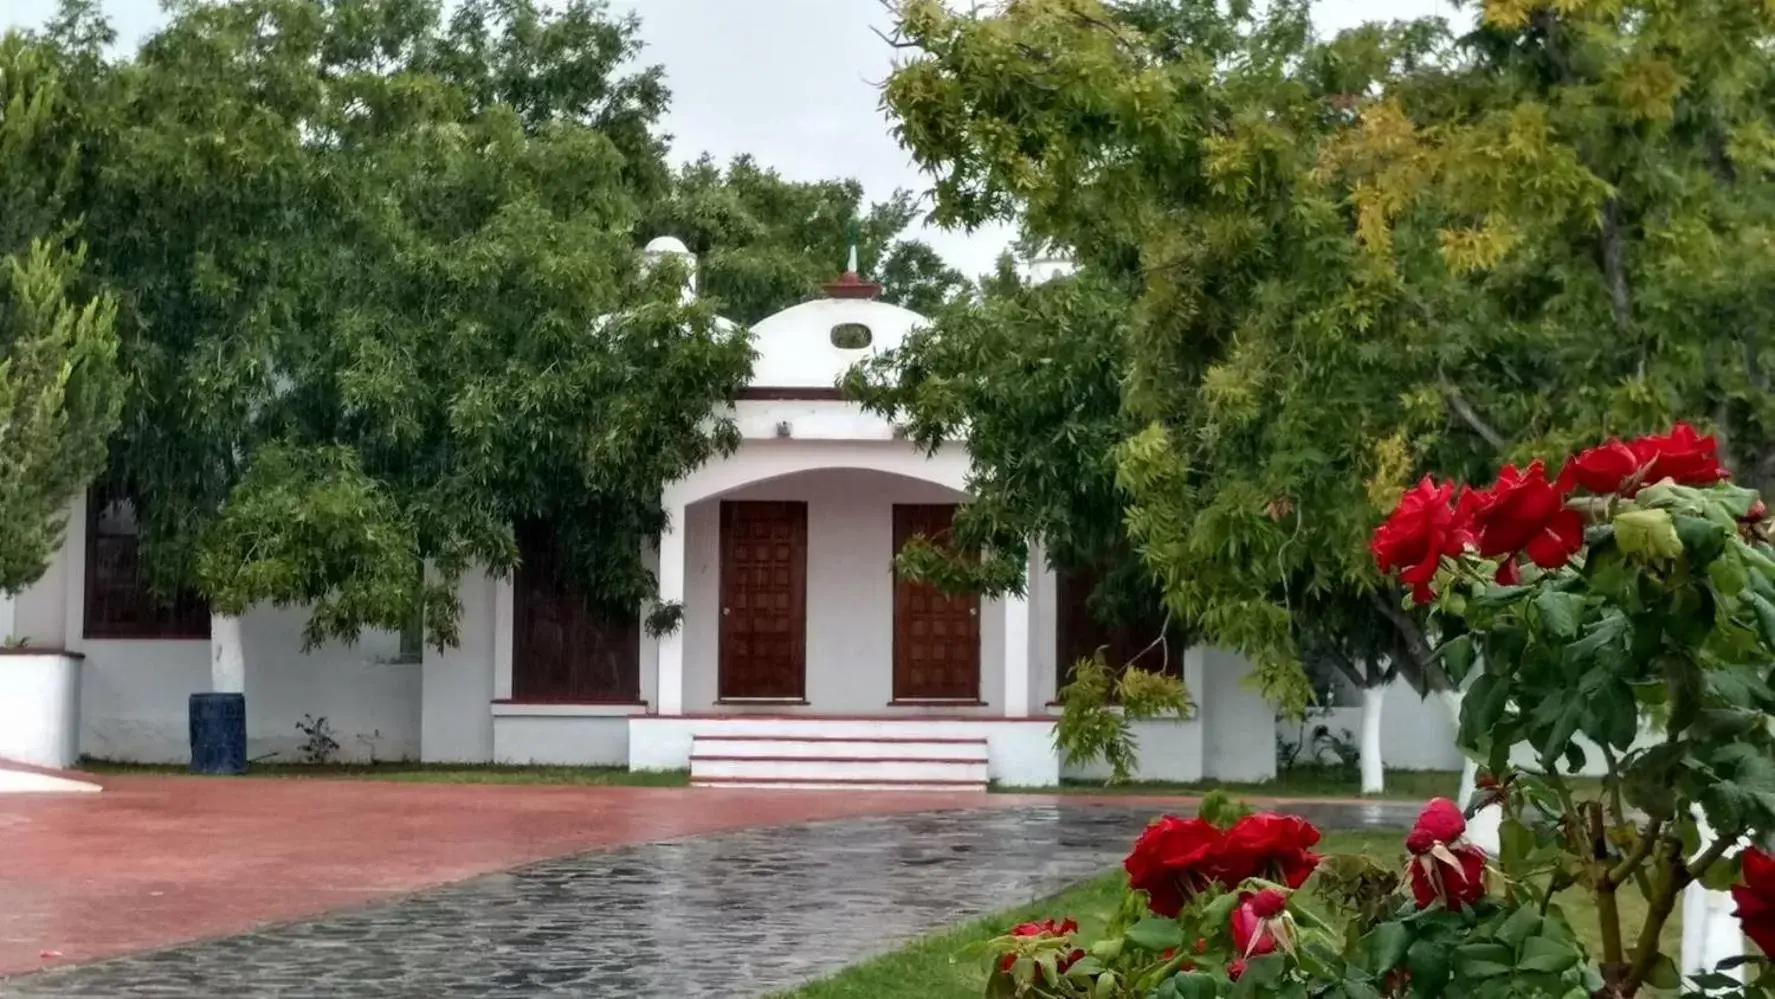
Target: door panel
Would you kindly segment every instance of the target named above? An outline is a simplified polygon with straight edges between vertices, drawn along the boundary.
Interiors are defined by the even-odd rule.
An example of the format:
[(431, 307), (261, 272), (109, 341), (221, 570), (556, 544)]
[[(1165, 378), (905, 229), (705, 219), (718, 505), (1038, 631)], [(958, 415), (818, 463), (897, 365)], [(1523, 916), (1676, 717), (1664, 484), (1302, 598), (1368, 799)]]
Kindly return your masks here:
[(1106, 664), (1117, 671), (1130, 664), (1146, 670), (1181, 676), (1182, 659), (1186, 643), (1176, 627), (1162, 646), (1155, 642), (1166, 623), (1162, 608), (1155, 607), (1132, 624), (1105, 624), (1092, 617), (1087, 598), (1097, 586), (1098, 576), (1092, 569), (1081, 568), (1058, 572), (1056, 601), (1057, 687), (1063, 687), (1072, 681), (1077, 660), (1091, 656), (1101, 647), (1104, 651)]
[(726, 699), (803, 699), (805, 694), (807, 506), (801, 502), (726, 501), (721, 504), (721, 531), (719, 659), (719, 697)]
[[(980, 644), (979, 599), (977, 595), (947, 596), (931, 585), (896, 577), (894, 603), (894, 700), (977, 700), (979, 696)], [(950, 540), (956, 506), (949, 504), (901, 505), (894, 506), (894, 546), (896, 555), (910, 538), (921, 535), (943, 544)]]
[(534, 528), (519, 532), (521, 562), (514, 579), (513, 607), (514, 613), (512, 676), (512, 697), (520, 701), (601, 703), (631, 703), (639, 700), (639, 613), (619, 613), (595, 606), (564, 579), (557, 562), (549, 532)]

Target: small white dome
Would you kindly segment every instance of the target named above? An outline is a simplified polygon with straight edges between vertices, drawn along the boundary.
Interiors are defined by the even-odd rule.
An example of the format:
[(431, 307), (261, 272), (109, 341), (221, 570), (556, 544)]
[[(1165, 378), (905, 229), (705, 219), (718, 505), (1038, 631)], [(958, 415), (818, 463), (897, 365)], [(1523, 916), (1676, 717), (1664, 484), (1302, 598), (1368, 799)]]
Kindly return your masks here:
[(678, 254), (689, 255), (690, 251), (683, 241), (675, 237), (667, 235), (657, 237), (650, 241), (644, 248), (644, 252), (648, 254)]
[(854, 364), (871, 356), (901, 346), (914, 328), (928, 324), (926, 317), (902, 307), (868, 299), (825, 298), (806, 302), (769, 316), (751, 327), (757, 355), (751, 385), (756, 388), (830, 389)]

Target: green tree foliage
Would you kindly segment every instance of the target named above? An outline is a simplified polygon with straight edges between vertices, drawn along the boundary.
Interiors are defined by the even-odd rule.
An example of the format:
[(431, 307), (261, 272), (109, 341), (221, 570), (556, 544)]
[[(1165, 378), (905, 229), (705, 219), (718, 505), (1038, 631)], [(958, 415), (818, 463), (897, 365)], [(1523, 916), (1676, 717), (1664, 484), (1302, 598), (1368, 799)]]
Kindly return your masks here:
[(651, 204), (639, 228), (645, 236), (677, 236), (698, 256), (698, 294), (712, 298), (723, 315), (746, 325), (820, 294), (820, 286), (838, 276), (848, 258), (847, 224), (856, 220), (861, 272), (884, 284), (882, 299), (927, 314), (968, 289), (964, 276), (945, 264), (927, 244), (903, 236), (919, 215), (913, 199), (906, 191), (864, 209), (862, 187), (854, 179), (794, 182), (742, 155), (723, 169), (707, 157), (684, 167), (674, 176), (669, 196)]
[(1427, 667), (1427, 646), (1369, 563), (1367, 533), (1407, 483), (1426, 471), (1481, 480), (1502, 461), (1543, 452), (1556, 459), (1576, 441), (1664, 426), (1672, 416), (1708, 417), (1725, 435), (1741, 479), (1760, 480), (1768, 442), (1760, 330), (1769, 316), (1769, 6), (1756, 0), (1682, 4), (1489, 0), (1477, 31), (1456, 40), (1440, 22), (1372, 24), (1323, 41), (1311, 31), (1309, 3), (1225, 4), (1184, 0), (1017, 0), (987, 12), (960, 15), (931, 0), (901, 5), (901, 41), (919, 51), (890, 80), (885, 98), (914, 157), (936, 176), (938, 220), (965, 225), (1018, 216), (1033, 236), (1072, 247), (1081, 263), (1132, 280), (1130, 376), (1123, 397), (1140, 424), (1117, 451), (1130, 529), (1172, 608), (1214, 641), (1241, 649), (1258, 661), (1262, 688), (1287, 707), (1300, 707), (1308, 691), (1298, 668), (1303, 642), (1330, 641), (1341, 654), (1387, 649)]
[(38, 579), (61, 540), (66, 506), (104, 466), (106, 437), (116, 423), (122, 387), (115, 368), (114, 300), (85, 292), (82, 250), (72, 243), (73, 227), (64, 221), (62, 201), (78, 167), (78, 140), (66, 126), (67, 98), (52, 59), (17, 33), (0, 38), (0, 597)]
[[(433, 641), (454, 639), (456, 581), (472, 564), (507, 569), (515, 562), (514, 525), (545, 524), (592, 595), (633, 608), (653, 590), (640, 551), (660, 527), (659, 487), (736, 440), (733, 426), (707, 414), (744, 382), (752, 354), (746, 339), (676, 293), (682, 275), (641, 269), (632, 234), (646, 204), (671, 182), (653, 126), (666, 97), (656, 72), (619, 75), (618, 66), (635, 53), (634, 24), (609, 20), (599, 4), (466, 3), (446, 22), (438, 5), (414, 0), (247, 0), (175, 6), (171, 23), (125, 62), (103, 63), (72, 16), (38, 45), (70, 67), (85, 67), (86, 177), (70, 208), (87, 218), (94, 275), (121, 291), (120, 333), (130, 392), (110, 465), (115, 483), (138, 502), (151, 564), (163, 588), (193, 583), (223, 612), (265, 602), (313, 606), (310, 641), (406, 623), (422, 601)], [(434, 567), (421, 592), (420, 560)]]

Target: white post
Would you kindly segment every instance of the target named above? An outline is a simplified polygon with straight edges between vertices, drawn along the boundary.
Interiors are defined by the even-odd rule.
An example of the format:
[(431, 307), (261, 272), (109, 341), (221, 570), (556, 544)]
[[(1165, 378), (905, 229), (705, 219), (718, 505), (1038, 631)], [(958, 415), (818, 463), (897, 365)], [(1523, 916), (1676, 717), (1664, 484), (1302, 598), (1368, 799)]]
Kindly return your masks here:
[(1027, 717), (1030, 713), (1030, 615), (1028, 594), (1029, 580), (1028, 563), (1025, 567), (1024, 592), (1020, 594), (1007, 593), (1002, 599), (1004, 616), (1003, 655), (1004, 676), (1003, 681), (1004, 717), (1017, 718)]
[(17, 595), (0, 589), (0, 642), (21, 641), (28, 637), (18, 633), (17, 620)]
[[(1501, 826), (1503, 815), (1501, 806), (1494, 804), (1479, 810), (1468, 823), (1466, 834), (1467, 840), (1494, 856), (1501, 851)], [(1470, 806), (1477, 789), (1477, 763), (1467, 757), (1463, 762), (1459, 787), (1455, 801), (1464, 810)], [(1452, 729), (1458, 733), (1464, 691), (1442, 691), (1438, 694), (1449, 714)]]
[[(660, 603), (683, 603), (685, 590), (685, 525), (686, 508), (682, 505), (668, 505), (666, 511), (668, 521), (660, 536), (658, 578)], [(684, 713), (683, 656), (684, 629), (689, 623), (681, 618), (678, 627), (658, 639), (658, 675), (657, 680), (658, 714), (675, 716)]]
[[(1739, 924), (1733, 916), (1734, 904), (1728, 892), (1710, 890), (1698, 881), (1684, 888), (1680, 971), (1686, 977), (1714, 970), (1720, 961), (1744, 955), (1744, 938)], [(1698, 853), (1707, 849), (1716, 837), (1701, 809), (1695, 806), (1692, 810), (1698, 824), (1699, 842)], [(1742, 968), (1734, 968), (1721, 972), (1742, 981)], [(1728, 857), (1742, 847), (1742, 843), (1727, 852)]]
[(1382, 713), (1387, 684), (1383, 683), (1378, 685), (1366, 686), (1362, 689), (1362, 705), (1361, 740), (1359, 746), (1359, 760), (1361, 779), (1361, 794), (1379, 794), (1384, 792), (1384, 765), (1382, 749)]
[(245, 693), (246, 674), (240, 617), (213, 612), (210, 619), (211, 637), (211, 691), (215, 693)]

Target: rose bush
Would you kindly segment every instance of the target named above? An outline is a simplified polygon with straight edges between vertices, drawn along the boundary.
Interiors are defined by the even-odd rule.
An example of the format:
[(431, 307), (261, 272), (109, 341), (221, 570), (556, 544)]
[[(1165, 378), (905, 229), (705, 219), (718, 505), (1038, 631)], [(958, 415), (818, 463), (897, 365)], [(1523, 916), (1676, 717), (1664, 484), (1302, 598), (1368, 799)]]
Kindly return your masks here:
[[(1742, 927), (1759, 948), (1775, 945), (1775, 857), (1753, 848), (1735, 857), (1736, 843), (1764, 843), (1775, 822), (1775, 565), (1766, 507), (1752, 491), (1731, 484), (1713, 439), (1680, 424), (1668, 433), (1603, 444), (1573, 456), (1554, 477), (1543, 460), (1506, 468), (1485, 489), (1427, 478), (1408, 489), (1371, 541), (1377, 567), (1406, 585), (1449, 677), (1464, 689), (1458, 744), (1486, 768), (1474, 802), (1431, 801), (1402, 842), (1399, 865), (1317, 854), (1318, 831), (1297, 816), (1244, 813), (1214, 797), (1196, 818), (1163, 817), (1142, 833), (1126, 860), (1129, 895), (1102, 938), (1088, 943), (1052, 924), (1041, 935), (1000, 937), (989, 996), (1198, 999), (1276, 994), (1290, 999), (1471, 996), (1630, 999), (1643, 993), (1698, 992), (1727, 997), (1767, 996), (1762, 959), (1738, 959), (1685, 980), (1659, 942), (1681, 892), (1694, 883), (1731, 890)], [(1489, 856), (1465, 836), (1471, 810), (1495, 804), (1503, 811), (1499, 855)], [(1598, 916), (1600, 945), (1593, 953), (1573, 931), (1560, 903), (1578, 893), (1589, 895)], [(1643, 917), (1625, 920), (1616, 894), (1631, 883), (1646, 901)]]

